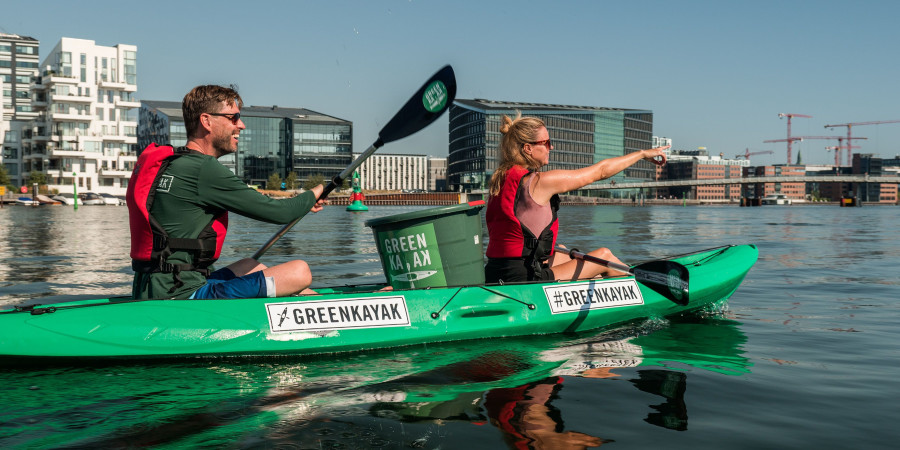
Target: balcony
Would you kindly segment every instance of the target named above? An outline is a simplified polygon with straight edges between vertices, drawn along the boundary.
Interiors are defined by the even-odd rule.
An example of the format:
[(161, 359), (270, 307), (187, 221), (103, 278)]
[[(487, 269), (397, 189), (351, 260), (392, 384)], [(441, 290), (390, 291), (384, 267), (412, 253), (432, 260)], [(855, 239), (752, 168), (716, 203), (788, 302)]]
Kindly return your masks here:
[(142, 105), (140, 101), (132, 100), (124, 100), (117, 97), (114, 101), (114, 106), (122, 108), (138, 108)]
[(49, 84), (67, 84), (76, 85), (80, 81), (75, 76), (71, 75), (53, 74), (49, 74)]
[(28, 160), (41, 160), (48, 156), (45, 149), (32, 149), (34, 150), (23, 152), (23, 161)]
[(89, 122), (93, 120), (93, 116), (88, 114), (69, 113), (51, 112), (50, 111), (49, 116), (53, 121), (85, 121)]
[(53, 158), (59, 158), (63, 157), (84, 159), (85, 158), (96, 159), (96, 153), (92, 152), (87, 152), (69, 146), (61, 148), (53, 148), (49, 149), (49, 156)]
[(42, 134), (36, 132), (32, 134), (31, 138), (32, 142), (48, 142), (50, 141), (52, 136), (49, 132), (45, 132)]
[(123, 82), (116, 82), (100, 80), (99, 83), (99, 87), (105, 89), (110, 89), (125, 90), (130, 86)]
[(120, 178), (129, 178), (132, 174), (132, 172), (128, 170), (118, 169), (110, 169), (102, 168), (98, 170), (98, 175), (103, 177)]
[(80, 96), (76, 94), (69, 93), (69, 94), (51, 94), (51, 100), (55, 102), (76, 103), (91, 103), (94, 101), (94, 97), (88, 96)]
[(104, 142), (113, 142), (129, 144), (136, 144), (137, 140), (136, 136), (131, 136), (118, 134), (112, 135), (114, 134), (106, 134), (101, 136)]

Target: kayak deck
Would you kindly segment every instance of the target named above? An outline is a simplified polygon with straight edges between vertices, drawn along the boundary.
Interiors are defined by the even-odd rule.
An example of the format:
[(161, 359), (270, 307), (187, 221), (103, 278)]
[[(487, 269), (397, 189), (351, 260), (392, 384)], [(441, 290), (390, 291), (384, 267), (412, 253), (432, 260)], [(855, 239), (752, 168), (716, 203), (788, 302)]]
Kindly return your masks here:
[(317, 295), (281, 298), (210, 300), (155, 300), (99, 299), (0, 311), (0, 358), (82, 358), (99, 359), (188, 357), (199, 356), (292, 355), (354, 351), (433, 342), (584, 331), (649, 318), (663, 317), (699, 310), (726, 300), (736, 290), (759, 255), (754, 245), (726, 246), (669, 259), (687, 266), (690, 273), (690, 301), (684, 306), (668, 299), (630, 277), (562, 282), (450, 287), (387, 291), (379, 291), (384, 285), (348, 286), (317, 289)]

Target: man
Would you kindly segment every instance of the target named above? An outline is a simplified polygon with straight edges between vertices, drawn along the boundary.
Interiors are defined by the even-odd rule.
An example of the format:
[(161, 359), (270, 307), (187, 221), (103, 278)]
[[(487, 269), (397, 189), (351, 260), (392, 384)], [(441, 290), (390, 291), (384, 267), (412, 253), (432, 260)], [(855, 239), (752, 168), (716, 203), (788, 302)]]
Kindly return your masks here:
[(227, 227), (227, 211), (265, 222), (283, 224), (321, 210), (325, 201), (317, 201), (323, 190), (322, 184), (294, 198), (282, 200), (271, 199), (250, 188), (218, 161), (219, 157), (236, 152), (240, 133), (246, 127), (239, 114), (244, 102), (234, 88), (211, 85), (197, 86), (184, 97), (182, 108), (188, 138), (186, 146), (178, 149), (152, 144), (143, 152), (130, 181), (127, 195), (132, 234), (132, 257), (134, 270), (133, 299), (156, 298), (248, 298), (285, 296), (306, 290), (311, 283), (312, 275), (306, 262), (299, 259), (268, 268), (252, 258), (243, 259), (210, 274), (211, 265), (219, 256)]

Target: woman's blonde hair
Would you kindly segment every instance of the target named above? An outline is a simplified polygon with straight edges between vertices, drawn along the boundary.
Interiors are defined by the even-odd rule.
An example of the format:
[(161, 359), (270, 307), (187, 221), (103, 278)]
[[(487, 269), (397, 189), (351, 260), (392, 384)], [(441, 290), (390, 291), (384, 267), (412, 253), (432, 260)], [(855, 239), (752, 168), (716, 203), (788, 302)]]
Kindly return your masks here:
[(512, 119), (506, 115), (502, 117), (500, 130), (503, 135), (499, 147), (499, 165), (491, 177), (489, 185), (491, 197), (498, 195), (503, 184), (508, 170), (515, 165), (524, 166), (535, 171), (541, 167), (541, 163), (528, 154), (524, 153), (524, 144), (537, 141), (538, 131), (546, 126), (542, 120), (534, 117), (522, 117), (520, 112), (516, 110), (516, 118)]

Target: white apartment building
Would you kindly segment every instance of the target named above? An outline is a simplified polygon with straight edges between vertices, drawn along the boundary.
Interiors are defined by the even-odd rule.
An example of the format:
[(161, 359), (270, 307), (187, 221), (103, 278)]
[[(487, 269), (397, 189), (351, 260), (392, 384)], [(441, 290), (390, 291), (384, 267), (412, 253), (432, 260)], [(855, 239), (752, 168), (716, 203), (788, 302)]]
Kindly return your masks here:
[[(393, 154), (381, 154), (375, 153), (366, 160), (359, 168), (361, 190), (405, 190), (409, 189), (428, 190), (428, 170), (427, 157), (423, 155)], [(360, 154), (353, 154), (355, 159)]]
[(37, 115), (20, 136), (22, 149), (21, 156), (23, 172), (40, 171), (47, 175), (50, 189), (71, 193), (75, 184), (79, 192), (91, 192), (124, 195), (137, 156), (137, 113), (141, 103), (136, 99), (137, 81), (136, 60), (137, 48), (133, 45), (98, 46), (91, 40), (62, 38), (41, 63), (39, 72), (31, 86), (32, 106)]

